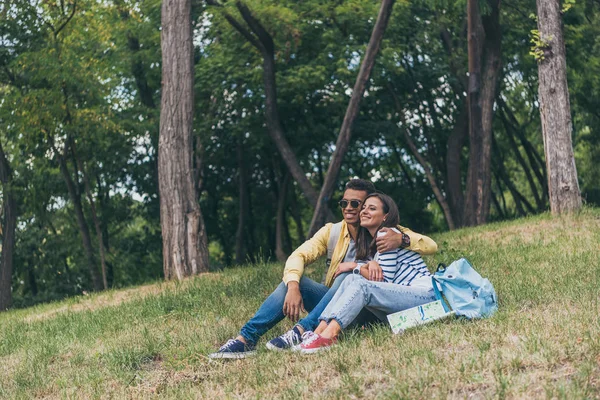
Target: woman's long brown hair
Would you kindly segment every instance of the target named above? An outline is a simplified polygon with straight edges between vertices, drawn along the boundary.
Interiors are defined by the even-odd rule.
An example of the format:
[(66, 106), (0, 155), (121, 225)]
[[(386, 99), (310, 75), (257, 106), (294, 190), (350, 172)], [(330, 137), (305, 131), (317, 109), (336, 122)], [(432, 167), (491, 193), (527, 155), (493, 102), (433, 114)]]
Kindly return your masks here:
[[(392, 198), (382, 193), (372, 193), (366, 197), (364, 204), (366, 203), (366, 200), (372, 197), (377, 197), (383, 205), (383, 211), (387, 216), (380, 226), (377, 229), (377, 231), (383, 227), (396, 227), (399, 223), (399, 212), (397, 206)], [(374, 237), (372, 237), (369, 231), (361, 226), (358, 231), (356, 247), (356, 260), (367, 260), (374, 256), (376, 252), (376, 245)]]

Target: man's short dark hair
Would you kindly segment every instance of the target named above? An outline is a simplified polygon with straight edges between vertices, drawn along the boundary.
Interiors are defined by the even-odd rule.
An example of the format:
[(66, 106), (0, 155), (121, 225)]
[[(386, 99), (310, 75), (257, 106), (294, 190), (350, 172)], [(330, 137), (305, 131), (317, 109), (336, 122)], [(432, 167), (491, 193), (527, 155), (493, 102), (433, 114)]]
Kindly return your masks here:
[(376, 191), (375, 187), (372, 182), (366, 180), (360, 179), (350, 179), (345, 186), (346, 191), (348, 189), (360, 191), (364, 191), (368, 194), (374, 193)]

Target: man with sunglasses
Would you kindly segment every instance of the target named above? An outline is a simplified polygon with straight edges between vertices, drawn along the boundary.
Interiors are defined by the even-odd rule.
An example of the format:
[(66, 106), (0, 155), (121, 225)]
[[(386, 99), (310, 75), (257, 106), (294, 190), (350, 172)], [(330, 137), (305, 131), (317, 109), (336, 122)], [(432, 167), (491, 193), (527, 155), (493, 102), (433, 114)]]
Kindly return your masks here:
[[(371, 182), (360, 179), (352, 179), (346, 184), (343, 198), (339, 202), (343, 215), (343, 221), (337, 224), (328, 223), (311, 238), (305, 242), (290, 255), (285, 265), (283, 281), (277, 288), (263, 303), (256, 313), (244, 326), (237, 337), (228, 341), (216, 352), (208, 356), (214, 359), (220, 358), (233, 359), (244, 358), (255, 354), (255, 346), (261, 336), (286, 317), (297, 323), (291, 330), (267, 343), (269, 350), (287, 350), (302, 342), (302, 335), (309, 334), (318, 324), (318, 318), (348, 273), (343, 273), (335, 277), (337, 270), (349, 270), (346, 263), (354, 263), (356, 251), (355, 242), (360, 224), (359, 214), (366, 196), (376, 191)], [(395, 233), (390, 229), (386, 235), (377, 238), (378, 252), (385, 252), (401, 247), (410, 249), (421, 254), (434, 254), (437, 250), (437, 244), (429, 237), (413, 232), (408, 228), (399, 227), (402, 233)], [(324, 285), (303, 276), (304, 267), (328, 253), (328, 269)], [(310, 311), (307, 316), (299, 320), (300, 313), (306, 309)]]

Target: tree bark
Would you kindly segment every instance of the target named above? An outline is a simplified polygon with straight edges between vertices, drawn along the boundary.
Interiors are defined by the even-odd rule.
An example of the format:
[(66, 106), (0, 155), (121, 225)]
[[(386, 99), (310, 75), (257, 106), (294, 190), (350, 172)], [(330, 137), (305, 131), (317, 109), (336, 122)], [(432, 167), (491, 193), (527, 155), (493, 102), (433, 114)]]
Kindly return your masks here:
[(463, 185), (461, 171), (461, 155), (468, 133), (469, 126), (468, 121), (468, 103), (465, 101), (458, 116), (452, 131), (447, 141), (446, 154), (446, 183), (445, 188), (446, 194), (455, 225), (455, 227), (459, 227), (463, 226), (464, 199), (463, 190)]
[(287, 228), (285, 221), (285, 208), (290, 175), (286, 173), (279, 187), (277, 210), (276, 229), (276, 239), (275, 254), (278, 261), (285, 262), (289, 255), (285, 249), (285, 232)]
[(59, 163), (59, 168), (64, 180), (73, 205), (87, 261), (88, 267), (94, 290), (102, 290), (103, 286), (101, 278), (98, 273), (88, 224), (84, 215), (81, 199), (81, 195), (76, 184), (73, 180), (69, 171), (67, 163), (67, 157), (71, 140), (69, 137), (64, 146), (64, 150), (62, 154), (52, 145), (54, 151)]
[(411, 191), (415, 189), (415, 184), (408, 170), (405, 165), (405, 163), (399, 151), (398, 151), (397, 143), (393, 142), (388, 144), (388, 146), (391, 147), (394, 157), (404, 176), (406, 180), (408, 187)]
[(492, 204), (494, 205), (501, 219), (506, 219), (506, 216), (500, 205), (500, 204), (493, 190), (492, 189), (491, 194)]
[(543, 207), (543, 203), (532, 175), (531, 170), (534, 168), (529, 166), (523, 157), (513, 136), (513, 127), (508, 122), (506, 117), (503, 112), (500, 112), (500, 116), (503, 123), (505, 127), (506, 135), (509, 142), (511, 148), (517, 160), (521, 166), (525, 174), (536, 204), (537, 210), (541, 211)]
[(300, 243), (304, 242), (306, 238), (304, 234), (303, 220), (301, 215), (300, 210), (296, 196), (296, 192), (292, 186), (292, 195), (289, 199), (289, 210), (292, 217), (295, 223), (296, 229), (296, 234)]
[(527, 157), (540, 186), (543, 188), (542, 200), (547, 199), (547, 180), (546, 175), (545, 162), (525, 135), (516, 117), (511, 109), (501, 101), (501, 106), (503, 110), (508, 118), (508, 121), (513, 128), (513, 132), (517, 135), (522, 146), (526, 153)]
[(191, 13), (191, 0), (165, 0), (162, 4), (161, 26), (162, 74), (163, 86), (162, 91), (158, 159), (159, 188), (160, 198), (160, 214), (163, 243), (163, 267), (165, 279), (179, 279), (207, 271), (209, 263), (207, 240), (203, 218), (197, 199), (196, 184), (194, 180), (192, 138), (193, 108), (193, 51)]
[(101, 265), (101, 270), (103, 287), (106, 291), (108, 287), (105, 249), (101, 226), (97, 215), (95, 203), (92, 194), (90, 181), (83, 165), (76, 153), (74, 144), (73, 142), (72, 150), (73, 156), (83, 177), (86, 194), (90, 205), (90, 208), (98, 242)]
[(419, 152), (416, 146), (412, 140), (407, 130), (404, 130), (403, 133), (409, 147), (417, 160), (424, 170), (428, 181), (429, 182), (435, 197), (442, 210), (448, 226), (449, 230), (455, 230), (455, 224), (448, 204), (435, 179), (427, 162)]
[(470, 145), (465, 202), (464, 223), (468, 226), (480, 225), (486, 222), (489, 214), (491, 185), (491, 171), (490, 167), (493, 108), (497, 84), (501, 66), (500, 50), (501, 38), (501, 33), (499, 21), (499, 0), (486, 0), (491, 10), (488, 15), (482, 17), (479, 7), (479, 0), (468, 0), (468, 44), (469, 66), (468, 98), (469, 106), (469, 133)]
[(235, 259), (237, 264), (242, 264), (246, 259), (247, 251), (246, 228), (248, 223), (249, 207), (249, 197), (248, 188), (247, 169), (244, 160), (244, 150), (241, 137), (239, 138), (236, 148), (238, 167), (238, 190), (239, 195), (238, 224), (236, 232)]
[[(533, 214), (535, 210), (529, 201), (518, 190), (509, 176), (506, 170), (505, 165), (504, 158), (500, 149), (494, 141), (494, 153), (496, 158), (495, 163), (496, 179), (501, 179), (509, 190), (515, 202), (516, 209), (522, 217), (528, 212)], [(522, 208), (522, 203), (527, 208), (527, 212)]]
[(0, 312), (7, 310), (12, 304), (12, 277), (14, 257), (16, 224), (17, 220), (17, 204), (12, 186), (13, 182), (13, 174), (8, 160), (0, 142), (0, 181), (2, 184), (2, 190), (3, 200), (2, 205), (3, 209), (2, 222), (2, 241), (0, 261)]
[(546, 159), (546, 166), (548, 173), (548, 187), (551, 212), (556, 215), (579, 210), (582, 205), (572, 144), (572, 128), (569, 96), (566, 72), (566, 53), (564, 41), (560, 4), (559, 0), (537, 0), (538, 22), (538, 27), (540, 39), (543, 44), (543, 58), (538, 64), (540, 112)]
[[(263, 60), (263, 78), (265, 93), (265, 116), (268, 132), (284, 162), (311, 206), (316, 207), (318, 194), (306, 176), (285, 136), (284, 130), (281, 124), (277, 103), (275, 52), (274, 42), (271, 36), (246, 5), (238, 1), (236, 6), (249, 28), (245, 27), (231, 15), (225, 11), (223, 14), (227, 21), (261, 53)], [(207, 0), (207, 4), (222, 7), (216, 0)]]
[[(448, 202), (441, 190), (433, 173), (429, 162), (421, 155), (417, 147), (411, 137), (408, 129), (406, 128), (407, 124), (405, 118), (402, 118), (402, 123), (404, 128), (403, 135), (408, 146), (414, 156), (422, 167), (436, 199), (442, 210), (448, 226), (449, 230), (454, 230), (456, 227), (454, 219)], [(393, 88), (389, 87), (390, 92), (394, 100), (395, 105), (399, 114), (402, 116), (404, 115), (401, 103), (394, 91)], [(400, 158), (397, 154), (397, 157), (400, 161)], [(397, 152), (397, 151), (394, 147), (394, 151)]]
[(378, 16), (357, 77), (355, 83), (352, 94), (336, 143), (334, 152), (326, 174), (325, 180), (320, 192), (309, 230), (308, 236), (311, 237), (324, 224), (324, 213), (327, 208), (327, 203), (333, 192), (334, 186), (337, 180), (343, 159), (349, 146), (351, 137), (353, 124), (359, 112), (360, 103), (364, 94), (370, 75), (392, 12), (394, 0), (383, 0)]

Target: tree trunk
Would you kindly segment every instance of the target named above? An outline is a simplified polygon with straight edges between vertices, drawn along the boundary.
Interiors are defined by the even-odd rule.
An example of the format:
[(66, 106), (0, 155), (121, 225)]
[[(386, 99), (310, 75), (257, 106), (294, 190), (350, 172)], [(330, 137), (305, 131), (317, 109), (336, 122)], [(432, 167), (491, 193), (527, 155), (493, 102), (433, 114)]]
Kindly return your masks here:
[(500, 52), (501, 36), (499, 20), (499, 0), (487, 0), (490, 10), (488, 15), (482, 17), (479, 8), (479, 0), (468, 0), (468, 38), (469, 72), (468, 94), (469, 108), (469, 133), (470, 145), (465, 202), (464, 223), (468, 226), (484, 224), (489, 216), (491, 184), (491, 147), (493, 108), (497, 84), (501, 66)]
[(404, 130), (403, 133), (409, 147), (411, 151), (424, 170), (428, 181), (429, 182), (435, 197), (442, 210), (448, 226), (449, 230), (454, 230), (455, 226), (453, 218), (448, 204), (437, 183), (429, 165), (422, 155), (418, 151), (416, 146), (409, 135), (408, 131)]
[(279, 186), (276, 227), (276, 239), (275, 254), (279, 262), (283, 262), (287, 260), (288, 255), (285, 249), (285, 232), (287, 229), (285, 221), (285, 208), (290, 174), (286, 174)]
[(506, 216), (502, 209), (498, 200), (493, 190), (492, 189), (491, 194), (492, 203), (496, 209), (498, 213), (498, 214), (502, 220), (506, 219)]
[(238, 220), (238, 224), (236, 232), (236, 237), (235, 254), (236, 264), (241, 264), (246, 261), (247, 250), (246, 227), (248, 223), (249, 205), (249, 198), (247, 176), (247, 169), (244, 160), (244, 151), (241, 137), (238, 141), (236, 148), (238, 167), (238, 179), (239, 199)]
[(2, 241), (0, 261), (0, 312), (8, 309), (12, 304), (12, 277), (15, 242), (15, 236), (17, 217), (17, 205), (12, 186), (12, 171), (1, 144), (0, 145), (0, 181), (2, 185), (3, 202), (2, 203), (3, 210), (2, 221)]
[[(95, 177), (98, 194), (97, 195), (97, 202), (100, 210), (106, 210), (108, 204), (110, 200), (110, 192), (103, 190), (101, 179), (97, 172)], [(103, 246), (106, 252), (106, 253), (110, 253), (110, 238), (108, 230), (108, 225), (106, 215), (105, 213), (100, 213), (104, 218), (100, 219), (100, 224), (102, 228), (102, 234)], [(107, 282), (109, 287), (114, 287), (114, 264), (106, 260), (106, 268)]]
[(355, 83), (350, 101), (336, 142), (335, 149), (326, 174), (325, 180), (320, 192), (309, 230), (308, 236), (311, 237), (324, 223), (324, 214), (327, 207), (327, 203), (333, 192), (343, 160), (349, 146), (351, 137), (353, 124), (359, 112), (359, 107), (367, 85), (378, 52), (393, 9), (394, 0), (383, 0), (378, 16), (357, 77)]
[[(420, 154), (418, 149), (410, 135), (405, 118), (402, 118), (403, 131), (403, 135), (406, 142), (413, 155), (417, 160), (423, 169), (427, 179), (431, 187), (437, 202), (442, 210), (449, 229), (453, 231), (456, 227), (450, 207), (436, 180), (429, 162)], [(394, 91), (391, 87), (389, 89), (395, 103), (399, 115), (403, 116), (404, 114), (401, 103)], [(401, 157), (397, 156), (400, 162)], [(396, 152), (398, 151), (394, 148)]]
[(500, 116), (503, 123), (505, 127), (506, 135), (512, 150), (517, 160), (521, 166), (526, 176), (529, 186), (534, 198), (536, 205), (537, 210), (541, 211), (543, 207), (543, 203), (532, 175), (531, 170), (533, 168), (528, 165), (523, 157), (513, 136), (513, 127), (508, 122), (506, 117), (503, 112), (500, 112)]
[(546, 175), (545, 162), (531, 143), (524, 134), (523, 129), (521, 129), (518, 121), (512, 110), (505, 104), (500, 103), (508, 119), (508, 121), (513, 128), (513, 132), (517, 135), (522, 146), (526, 153), (527, 157), (540, 186), (543, 188), (542, 200), (547, 199), (547, 180)]
[(296, 234), (300, 243), (304, 242), (306, 238), (304, 234), (303, 222), (297, 198), (296, 197), (296, 192), (292, 186), (292, 195), (289, 199), (289, 210), (292, 217), (295, 223), (296, 229)]
[(572, 128), (569, 96), (566, 72), (566, 52), (564, 42), (560, 4), (559, 0), (537, 0), (538, 22), (539, 37), (543, 44), (543, 58), (538, 64), (540, 112), (548, 177), (548, 187), (551, 213), (556, 214), (562, 214), (580, 209), (582, 205), (572, 144)]
[[(534, 214), (535, 210), (529, 201), (518, 190), (509, 176), (506, 170), (504, 158), (500, 149), (494, 141), (493, 148), (494, 146), (494, 154), (496, 158), (495, 163), (496, 179), (501, 179), (509, 190), (515, 202), (517, 210), (522, 217), (528, 213), (526, 212)], [(522, 208), (521, 204), (525, 205), (527, 212)]]
[(85, 218), (81, 200), (81, 196), (78, 189), (69, 172), (66, 159), (68, 152), (69, 145), (72, 140), (68, 139), (62, 155), (55, 147), (54, 150), (57, 155), (60, 170), (67, 187), (67, 189), (73, 205), (87, 261), (88, 267), (94, 290), (102, 290), (103, 286), (101, 278), (98, 273), (88, 224)]
[[(231, 15), (224, 10), (223, 14), (228, 22), (252, 44), (261, 53), (263, 60), (263, 77), (265, 93), (265, 116), (268, 132), (284, 162), (311, 206), (316, 207), (318, 194), (306, 176), (285, 136), (280, 120), (277, 105), (277, 99), (275, 58), (275, 50), (273, 40), (271, 36), (260, 22), (254, 16), (247, 6), (237, 1), (236, 6), (250, 30), (245, 27)], [(208, 4), (215, 6), (222, 7), (216, 0), (207, 0)]]
[(467, 137), (469, 128), (468, 119), (468, 103), (465, 101), (458, 116), (452, 131), (447, 141), (446, 154), (446, 183), (445, 188), (451, 213), (456, 227), (463, 226), (464, 199), (463, 190), (463, 185), (461, 171), (461, 155), (464, 144)]
[(101, 268), (103, 287), (106, 291), (108, 288), (107, 272), (106, 263), (106, 259), (103, 236), (101, 226), (97, 215), (95, 203), (92, 194), (90, 181), (83, 165), (77, 155), (73, 143), (72, 150), (73, 154), (83, 178), (85, 187), (86, 195), (90, 204), (90, 208), (95, 229), (98, 243), (101, 262)]
[(160, 214), (163, 243), (163, 267), (165, 279), (179, 279), (207, 271), (209, 263), (206, 233), (203, 219), (196, 195), (196, 184), (194, 177), (192, 156), (193, 90), (193, 51), (191, 13), (191, 0), (165, 0), (162, 4), (161, 26), (162, 74), (163, 87), (162, 91), (158, 159), (160, 206)]

